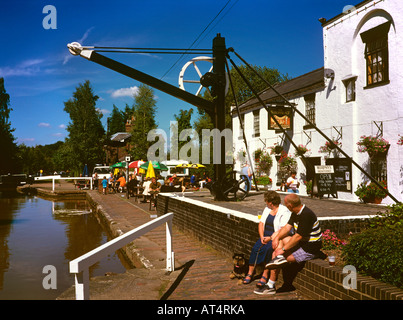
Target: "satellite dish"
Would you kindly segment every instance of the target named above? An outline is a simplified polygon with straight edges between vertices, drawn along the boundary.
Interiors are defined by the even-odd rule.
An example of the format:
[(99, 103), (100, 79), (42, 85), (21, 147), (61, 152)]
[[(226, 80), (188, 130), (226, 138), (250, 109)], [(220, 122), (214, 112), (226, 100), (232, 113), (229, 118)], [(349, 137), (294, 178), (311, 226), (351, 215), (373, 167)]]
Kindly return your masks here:
[[(213, 58), (206, 56), (200, 56), (192, 59), (185, 64), (182, 68), (179, 74), (179, 88), (186, 91), (185, 87), (185, 83), (194, 84), (199, 84), (198, 88), (195, 94), (196, 96), (199, 95), (203, 88), (205, 88), (210, 92), (209, 88), (202, 85), (200, 80), (203, 76), (202, 71), (201, 73), (200, 68), (202, 64), (206, 65), (205, 61), (212, 65), (204, 66), (205, 71), (207, 69), (209, 70), (205, 74), (212, 72), (213, 68)], [(228, 79), (228, 75), (226, 73), (226, 94), (228, 91), (228, 87), (229, 83)], [(185, 71), (189, 76), (192, 72), (193, 79), (185, 79)], [(193, 66), (194, 71), (190, 67)]]
[(343, 14), (348, 14), (356, 10), (356, 8), (352, 5), (346, 5), (343, 9)]

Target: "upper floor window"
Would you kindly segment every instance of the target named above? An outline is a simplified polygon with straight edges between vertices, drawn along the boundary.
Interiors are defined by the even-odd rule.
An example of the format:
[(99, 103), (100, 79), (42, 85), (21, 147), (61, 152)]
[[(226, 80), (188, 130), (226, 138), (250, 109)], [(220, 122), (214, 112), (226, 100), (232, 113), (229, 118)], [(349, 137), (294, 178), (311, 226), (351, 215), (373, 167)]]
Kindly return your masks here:
[(260, 135), (260, 109), (253, 111), (253, 137), (259, 137)]
[[(242, 123), (242, 125), (241, 127), (241, 123), (239, 126), (239, 132), (238, 139), (243, 139), (243, 132), (244, 129), (245, 131), (245, 114), (241, 114), (240, 116), (240, 120)], [(242, 131), (242, 127), (243, 126), (243, 129)]]
[(344, 84), (345, 88), (345, 92), (346, 102), (356, 101), (355, 100), (355, 94), (356, 90), (355, 89), (357, 76), (350, 75), (341, 80)]
[[(316, 114), (315, 107), (315, 93), (314, 93), (312, 94), (311, 94), (304, 96), (305, 104), (305, 115), (308, 120), (314, 125), (316, 124), (315, 117), (315, 112)], [(304, 129), (307, 129), (313, 127), (312, 125), (307, 122), (305, 126), (304, 125)]]
[(366, 73), (367, 87), (375, 86), (376, 85), (389, 83), (389, 69), (388, 46), (388, 34), (390, 26), (390, 22), (388, 22), (362, 33), (361, 36), (362, 40), (365, 44)]

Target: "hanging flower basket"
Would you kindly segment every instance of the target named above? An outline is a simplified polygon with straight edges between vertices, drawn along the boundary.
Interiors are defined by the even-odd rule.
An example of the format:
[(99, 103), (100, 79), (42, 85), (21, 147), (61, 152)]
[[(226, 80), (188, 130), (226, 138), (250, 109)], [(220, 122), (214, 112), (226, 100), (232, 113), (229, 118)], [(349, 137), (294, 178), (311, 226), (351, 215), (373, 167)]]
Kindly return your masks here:
[(273, 147), (272, 146), (271, 151), (270, 155), (271, 154), (274, 155), (272, 154), (280, 155), (284, 149), (284, 148), (276, 143), (275, 143)]
[(290, 169), (295, 169), (297, 165), (297, 163), (295, 159), (287, 154), (285, 151), (283, 151), (279, 160), (278, 161), (278, 166), (279, 164), (280, 168)]
[(301, 145), (297, 146), (295, 153), (295, 156), (299, 157), (304, 156), (307, 152), (311, 151), (304, 145), (300, 144)]
[(268, 153), (263, 151), (259, 156), (259, 160), (255, 160), (257, 167), (258, 170), (262, 173), (269, 174), (270, 171), (273, 164), (273, 162), (272, 158)]
[(336, 149), (336, 146), (339, 147), (343, 146), (342, 145), (342, 143), (338, 141), (332, 140), (332, 142), (326, 141), (324, 146), (322, 146), (319, 148), (319, 152), (322, 153), (329, 153), (329, 155), (332, 150)]
[(244, 161), (246, 157), (246, 152), (242, 147), (237, 153), (237, 160), (242, 161)]
[(378, 157), (385, 156), (389, 149), (390, 145), (388, 141), (380, 137), (368, 136), (363, 136), (362, 135), (359, 142), (357, 142), (358, 148), (358, 152), (367, 152), (370, 158), (374, 158)]

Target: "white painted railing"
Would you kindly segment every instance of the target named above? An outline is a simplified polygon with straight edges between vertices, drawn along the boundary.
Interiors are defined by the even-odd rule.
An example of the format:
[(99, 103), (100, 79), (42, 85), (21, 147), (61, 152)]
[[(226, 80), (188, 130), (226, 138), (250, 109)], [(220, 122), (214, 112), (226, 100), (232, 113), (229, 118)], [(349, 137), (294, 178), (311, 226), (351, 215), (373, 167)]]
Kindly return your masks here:
[[(142, 236), (153, 229), (165, 223), (166, 225), (166, 251), (167, 255), (166, 262), (166, 267), (167, 271), (174, 271), (174, 254), (172, 250), (172, 225), (173, 213), (168, 213), (141, 226), (130, 231), (81, 256), (70, 262), (70, 273), (75, 273), (75, 286), (76, 300), (89, 300), (89, 267), (102, 259), (108, 255), (113, 253), (139, 237)], [(79, 273), (83, 273), (81, 279), (79, 279)]]
[(55, 180), (90, 180), (90, 189), (92, 189), (92, 185), (93, 181), (92, 177), (62, 177), (59, 175), (55, 175), (53, 176), (47, 176), (35, 177), (34, 179), (35, 181), (40, 180), (52, 180), (52, 191), (56, 190), (55, 189)]

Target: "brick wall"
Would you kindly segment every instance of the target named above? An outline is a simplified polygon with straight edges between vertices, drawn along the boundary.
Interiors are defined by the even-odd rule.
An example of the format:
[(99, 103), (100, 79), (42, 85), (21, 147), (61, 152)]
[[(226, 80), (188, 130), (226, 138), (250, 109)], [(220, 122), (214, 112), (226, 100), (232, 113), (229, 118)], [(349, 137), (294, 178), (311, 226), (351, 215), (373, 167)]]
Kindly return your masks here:
[[(161, 194), (158, 198), (157, 209), (159, 215), (170, 212), (174, 213), (173, 223), (178, 229), (191, 235), (203, 243), (207, 244), (231, 258), (234, 253), (243, 253), (248, 257), (252, 247), (259, 237), (257, 229), (258, 217), (183, 197), (174, 197)], [(342, 287), (343, 280), (346, 275), (342, 273), (342, 268), (329, 266), (327, 261), (315, 259), (306, 263), (304, 268), (300, 271), (294, 281), (294, 285), (306, 296), (315, 299), (343, 299), (347, 300), (356, 299), (386, 299), (391, 300), (398, 299), (403, 300), (403, 290), (382, 283), (370, 277), (357, 276), (357, 290), (347, 290)], [(329, 229), (341, 235), (351, 232), (359, 232), (365, 225), (366, 221), (362, 219), (340, 220), (329, 219), (320, 221), (322, 230)]]

